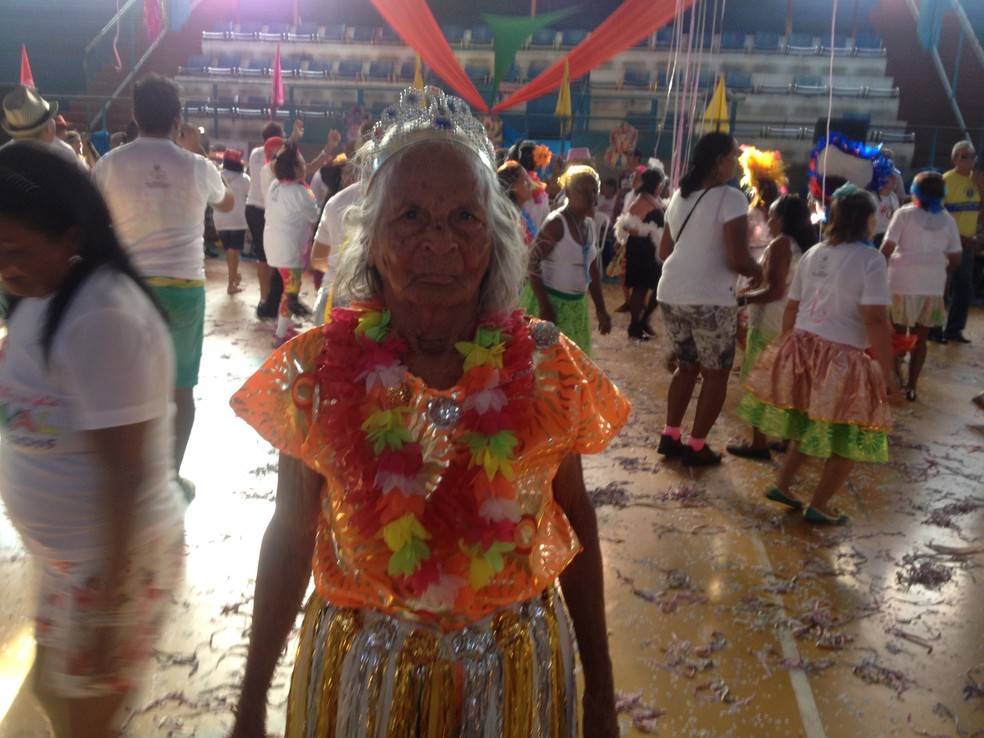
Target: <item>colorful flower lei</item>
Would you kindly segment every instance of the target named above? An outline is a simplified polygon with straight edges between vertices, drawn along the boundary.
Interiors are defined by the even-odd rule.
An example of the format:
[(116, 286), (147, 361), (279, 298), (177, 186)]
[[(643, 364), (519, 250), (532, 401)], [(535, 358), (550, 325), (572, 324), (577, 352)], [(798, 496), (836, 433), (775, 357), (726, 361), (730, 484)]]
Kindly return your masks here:
[[(460, 605), (506, 568), (508, 553), (525, 554), (536, 529), (536, 518), (522, 513), (517, 497), (513, 466), (519, 446), (517, 431), (526, 418), (533, 394), (532, 354), (534, 343), (522, 312), (478, 324), (473, 340), (454, 344), (463, 362), (464, 374), (448, 398), (431, 401), (426, 409), (414, 399), (412, 386), (424, 387), (399, 359), (409, 347), (390, 327), (390, 313), (377, 304), (358, 304), (346, 309), (336, 309), (324, 331), (327, 345), (316, 365), (323, 411), (320, 421), (327, 441), (335, 453), (335, 470), (354, 511), (351, 523), (366, 539), (382, 539), (389, 551), (386, 572), (396, 586), (417, 600), (421, 609), (439, 610)], [(425, 432), (432, 425), (445, 430), (447, 441), (435, 443)], [(435, 402), (454, 409), (442, 418), (431, 411)]]

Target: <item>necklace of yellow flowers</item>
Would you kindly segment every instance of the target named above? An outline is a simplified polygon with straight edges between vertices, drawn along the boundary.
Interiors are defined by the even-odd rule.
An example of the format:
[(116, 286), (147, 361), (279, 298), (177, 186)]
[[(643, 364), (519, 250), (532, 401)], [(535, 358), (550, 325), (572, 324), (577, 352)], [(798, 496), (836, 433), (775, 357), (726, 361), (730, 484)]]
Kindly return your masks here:
[[(324, 411), (321, 422), (326, 439), (336, 454), (335, 470), (354, 512), (351, 522), (362, 536), (383, 540), (388, 549), (387, 574), (409, 596), (437, 595), (444, 602), (481, 589), (508, 565), (508, 553), (525, 554), (536, 530), (536, 518), (523, 514), (516, 500), (513, 465), (518, 443), (516, 430), (527, 421), (533, 390), (533, 340), (522, 311), (480, 322), (472, 340), (454, 345), (463, 362), (463, 375), (452, 392), (432, 398), (423, 410), (415, 402), (411, 388), (416, 380), (400, 360), (408, 345), (390, 326), (390, 313), (371, 302), (333, 311), (332, 321), (324, 328), (326, 342), (317, 369)], [(438, 460), (424, 450), (435, 446), (424, 437), (429, 424), (445, 432), (452, 449)]]

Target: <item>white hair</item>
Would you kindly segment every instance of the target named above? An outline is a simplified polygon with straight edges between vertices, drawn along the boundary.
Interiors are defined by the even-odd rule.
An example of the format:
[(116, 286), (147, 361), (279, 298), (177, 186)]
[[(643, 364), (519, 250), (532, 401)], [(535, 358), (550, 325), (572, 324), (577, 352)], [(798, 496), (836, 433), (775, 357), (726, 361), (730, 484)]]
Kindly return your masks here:
[[(479, 201), (485, 205), (485, 215), (491, 246), (489, 269), (480, 286), (479, 307), (481, 314), (488, 315), (509, 311), (514, 308), (527, 273), (528, 256), (522, 237), (515, 207), (499, 186), (496, 173), (470, 148), (451, 140), (429, 139), (419, 143), (433, 144), (448, 150), (468, 151), (467, 159), (477, 184)], [(390, 199), (393, 180), (406, 155), (414, 146), (409, 146), (392, 155), (373, 176), (370, 186), (363, 180), (364, 196), (361, 202), (349, 208), (344, 219), (348, 240), (340, 254), (335, 289), (341, 299), (367, 300), (381, 295), (382, 285), (379, 273), (368, 264), (371, 241), (383, 217), (385, 205)], [(366, 145), (358, 154), (362, 157), (369, 152)]]

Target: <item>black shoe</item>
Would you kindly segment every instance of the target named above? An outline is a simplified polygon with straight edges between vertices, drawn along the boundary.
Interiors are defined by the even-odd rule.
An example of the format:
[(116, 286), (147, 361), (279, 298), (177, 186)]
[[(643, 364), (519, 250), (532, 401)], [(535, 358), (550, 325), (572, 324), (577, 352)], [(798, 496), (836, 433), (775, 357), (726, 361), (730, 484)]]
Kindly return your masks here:
[(684, 451), (684, 445), (679, 439), (675, 439), (671, 436), (663, 433), (660, 438), (659, 444), (656, 452), (667, 457), (673, 458), (681, 456)]
[(644, 321), (641, 326), (643, 332), (649, 336), (655, 336), (656, 332), (655, 330), (648, 321)]
[(708, 444), (704, 446), (700, 451), (694, 451), (692, 447), (688, 445), (684, 445), (681, 457), (682, 466), (693, 467), (714, 466), (720, 464), (722, 460), (722, 456), (712, 451)]
[(292, 298), (288, 300), (288, 308), (293, 315), (301, 317), (310, 317), (312, 313), (312, 309), (296, 298)]
[(633, 340), (648, 341), (650, 337), (642, 326), (635, 324), (630, 324), (628, 328), (628, 337)]
[(276, 318), (278, 313), (277, 305), (272, 306), (264, 302), (260, 302), (257, 307), (255, 312), (258, 319), (263, 320), (268, 320)]
[(936, 332), (930, 331), (927, 336), (928, 340), (940, 344), (944, 344), (948, 343), (948, 339), (940, 332)]
[(771, 461), (771, 454), (769, 448), (757, 448), (746, 443), (739, 444), (730, 444), (725, 447), (729, 454), (742, 458), (764, 461)]
[(963, 344), (970, 344), (971, 340), (966, 338), (961, 332), (950, 335), (944, 335), (944, 342), (953, 342)]

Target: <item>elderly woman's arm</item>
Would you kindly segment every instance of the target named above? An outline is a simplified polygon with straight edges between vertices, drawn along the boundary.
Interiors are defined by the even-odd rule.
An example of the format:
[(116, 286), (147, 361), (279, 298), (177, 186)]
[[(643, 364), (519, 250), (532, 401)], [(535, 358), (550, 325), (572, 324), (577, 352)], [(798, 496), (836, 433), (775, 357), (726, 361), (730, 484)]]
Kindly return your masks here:
[(245, 673), (232, 736), (236, 738), (264, 738), (265, 729), (267, 694), (273, 673), (301, 605), (311, 573), (311, 562), (320, 508), (320, 492), (323, 479), (297, 459), (281, 453), (275, 511), (262, 540), (257, 571), (252, 624)]
[(613, 677), (607, 638), (602, 560), (595, 513), (585, 487), (580, 457), (571, 453), (562, 463), (553, 482), (554, 497), (565, 513), (581, 543), (582, 550), (560, 576), (560, 583), (573, 623), (585, 680), (585, 691), (582, 703), (585, 728), (584, 734), (604, 738), (614, 738), (619, 735), (615, 704)]

